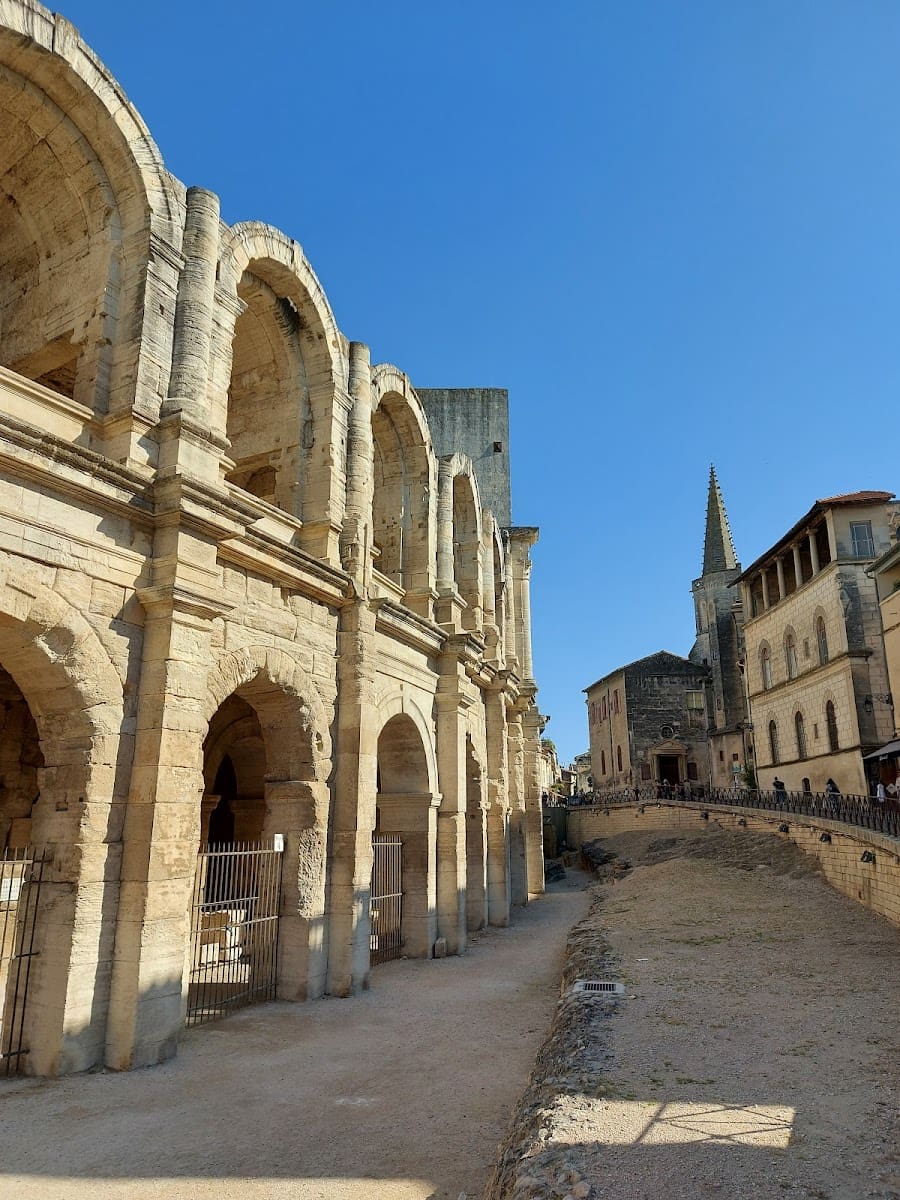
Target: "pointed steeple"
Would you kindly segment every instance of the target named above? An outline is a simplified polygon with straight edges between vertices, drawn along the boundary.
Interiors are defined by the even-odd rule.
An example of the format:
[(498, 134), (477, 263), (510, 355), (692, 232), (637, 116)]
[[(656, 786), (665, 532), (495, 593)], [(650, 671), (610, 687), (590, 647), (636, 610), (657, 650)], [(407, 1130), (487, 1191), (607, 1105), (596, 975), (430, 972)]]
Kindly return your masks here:
[(710, 470), (708, 500), (702, 575), (706, 575), (733, 569), (737, 566), (736, 554), (721, 492), (714, 467), (711, 463)]

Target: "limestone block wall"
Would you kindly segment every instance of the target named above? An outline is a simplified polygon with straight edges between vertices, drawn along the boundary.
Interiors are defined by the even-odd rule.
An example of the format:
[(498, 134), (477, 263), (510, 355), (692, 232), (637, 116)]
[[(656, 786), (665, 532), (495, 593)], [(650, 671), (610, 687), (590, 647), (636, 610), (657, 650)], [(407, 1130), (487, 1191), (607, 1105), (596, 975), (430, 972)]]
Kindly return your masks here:
[[(814, 820), (776, 813), (690, 804), (661, 804), (640, 806), (632, 805), (609, 808), (572, 809), (568, 812), (567, 839), (569, 846), (578, 846), (587, 841), (637, 829), (680, 829), (699, 834), (715, 823), (728, 830), (762, 832), (793, 841), (799, 848), (817, 859), (828, 882), (838, 890), (900, 927), (900, 840), (826, 820)], [(862, 863), (861, 856), (866, 849), (875, 854), (875, 863)], [(826, 830), (833, 840), (823, 844), (818, 837)], [(789, 833), (778, 833), (778, 826), (784, 823), (789, 825)], [(699, 816), (704, 811), (709, 813), (709, 820)], [(746, 826), (737, 825), (741, 818), (747, 822)]]

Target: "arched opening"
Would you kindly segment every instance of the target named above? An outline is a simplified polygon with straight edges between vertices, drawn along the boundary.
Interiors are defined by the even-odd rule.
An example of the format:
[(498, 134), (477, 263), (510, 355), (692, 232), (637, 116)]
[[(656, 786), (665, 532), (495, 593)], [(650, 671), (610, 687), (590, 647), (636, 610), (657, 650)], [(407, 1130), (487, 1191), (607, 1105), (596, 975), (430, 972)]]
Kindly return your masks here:
[(796, 644), (794, 633), (790, 631), (785, 636), (784, 644), (785, 658), (787, 677), (790, 680), (796, 678), (798, 671), (798, 662)]
[[(121, 865), (121, 819), (125, 798), (117, 781), (128, 779), (130, 748), (118, 735), (122, 719), (122, 684), (90, 627), (66, 602), (19, 571), (14, 596), (0, 595), (0, 607), (14, 604), (18, 617), (0, 614), (0, 972), (0, 1074), (19, 1069), (29, 1074), (52, 1075), (87, 1069), (103, 1062)], [(32, 862), (35, 876), (44, 875), (39, 890), (31, 886)], [(27, 924), (27, 947), (21, 938), (23, 917)]]
[(768, 646), (764, 645), (760, 651), (760, 669), (762, 686), (763, 690), (769, 690), (772, 686), (771, 652)]
[[(192, 944), (186, 985), (189, 1025), (220, 1017), (234, 1008), (274, 998), (303, 999), (323, 991), (325, 972), (324, 900), (327, 787), (319, 778), (315, 750), (316, 735), (302, 699), (271, 679), (266, 669), (244, 665), (250, 678), (222, 700), (212, 713), (203, 747), (204, 795), (201, 810), (199, 855), (192, 907)], [(224, 678), (235, 675), (235, 665), (226, 665), (220, 672)]]
[(827, 633), (824, 617), (819, 615), (816, 621), (816, 633), (818, 656), (820, 665), (825, 665), (829, 660), (829, 655)]
[(616, 746), (616, 757), (617, 769), (620, 773), (623, 769), (623, 761), (621, 745)]
[(776, 765), (780, 762), (778, 731), (776, 722), (774, 719), (769, 722), (768, 730), (771, 764)]
[(803, 760), (807, 759), (807, 746), (804, 717), (799, 711), (795, 713), (795, 728), (798, 759)]
[(483, 789), (482, 770), (474, 751), (471, 736), (466, 734), (466, 912), (467, 930), (474, 931), (485, 927), (488, 919), (487, 902), (487, 815)]
[(373, 541), (376, 553), (375, 569), (406, 592), (426, 590), (429, 582), (429, 467), (428, 452), (418, 423), (408, 401), (397, 393), (388, 393), (381, 400), (372, 417), (374, 452)]
[(838, 752), (839, 748), (838, 728), (837, 723), (835, 705), (830, 699), (826, 703), (826, 724), (829, 749), (830, 754)]
[(236, 294), (245, 307), (235, 322), (226, 427), (234, 467), (225, 478), (245, 490), (302, 520), (306, 457), (315, 443), (303, 346), (305, 319), (275, 272), (270, 283), (266, 278), (265, 264), (251, 263), (240, 279)]
[[(431, 957), (436, 935), (436, 864), (437, 814), (431, 789), (427, 755), (421, 734), (414, 720), (407, 714), (400, 713), (391, 717), (382, 728), (377, 745), (377, 768), (376, 827), (380, 835), (396, 835), (402, 846), (400, 854), (401, 881), (400, 932), (402, 951), (407, 957)], [(373, 879), (373, 894), (379, 894), (378, 880)]]
[(454, 581), (457, 591), (467, 606), (462, 615), (463, 626), (467, 629), (480, 629), (482, 619), (481, 608), (480, 530), (478, 518), (478, 507), (472, 478), (466, 475), (456, 475), (453, 480), (453, 559)]

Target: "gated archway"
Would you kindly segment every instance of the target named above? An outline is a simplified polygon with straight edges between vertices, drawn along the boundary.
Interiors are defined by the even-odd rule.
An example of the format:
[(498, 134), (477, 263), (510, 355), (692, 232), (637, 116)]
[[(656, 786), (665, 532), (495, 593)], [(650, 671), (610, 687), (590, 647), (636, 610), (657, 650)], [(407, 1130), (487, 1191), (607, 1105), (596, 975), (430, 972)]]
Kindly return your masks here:
[[(422, 735), (411, 715), (401, 711), (388, 719), (378, 738), (378, 788), (376, 804), (375, 859), (371, 892), (373, 920), (372, 961), (383, 961), (378, 951), (385, 947), (379, 939), (389, 939), (396, 952), (385, 956), (430, 957), (436, 937), (436, 878), (437, 804), (440, 798), (431, 791), (432, 772)], [(394, 874), (379, 874), (389, 868)], [(392, 851), (387, 848), (391, 843), (397, 848)]]
[(208, 730), (204, 745), (204, 796), (201, 815), (201, 840), (192, 906), (191, 940), (186, 983), (189, 1025), (212, 1019), (237, 1006), (277, 997), (296, 1000), (323, 993), (325, 977), (324, 899), (330, 741), (324, 707), (306, 674), (289, 652), (253, 646), (222, 657), (211, 674), (207, 693)]

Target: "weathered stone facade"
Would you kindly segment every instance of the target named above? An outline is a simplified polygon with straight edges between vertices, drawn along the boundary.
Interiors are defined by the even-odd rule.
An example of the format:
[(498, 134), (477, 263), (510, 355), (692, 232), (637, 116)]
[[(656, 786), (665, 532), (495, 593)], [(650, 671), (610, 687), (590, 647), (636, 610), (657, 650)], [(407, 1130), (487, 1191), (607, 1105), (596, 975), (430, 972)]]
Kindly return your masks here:
[(708, 763), (705, 693), (709, 678), (708, 668), (665, 651), (660, 651), (609, 674), (586, 688), (592, 770), (595, 790), (613, 790), (656, 782), (670, 783), (701, 782), (707, 779)]
[(768, 789), (778, 775), (790, 790), (822, 791), (830, 777), (845, 794), (865, 794), (868, 789), (863, 757), (891, 738), (894, 727), (876, 587), (868, 569), (876, 556), (889, 549), (890, 492), (861, 492), (817, 501), (807, 514), (741, 575), (748, 688), (759, 786)]
[[(346, 340), (298, 243), (258, 221), (226, 226), (215, 195), (172, 178), (140, 117), (70, 23), (31, 0), (0, 0), (0, 688), (4, 705), (0, 831), (6, 845), (41, 844), (50, 854), (28, 1015), (29, 1071), (51, 1074), (94, 1066), (137, 1067), (172, 1055), (183, 1023), (190, 901), (199, 844), (212, 828), (239, 839), (284, 837), (278, 992), (286, 1000), (351, 993), (369, 982), (372, 830), (397, 831), (403, 840), (409, 919), (404, 929), (406, 953), (429, 956), (437, 940), (461, 953), (470, 929), (508, 922), (511, 907), (542, 888), (539, 729), (530, 645), (529, 552), (538, 531), (514, 527), (483, 498), (502, 494), (494, 458), (483, 490), (479, 462), (446, 442), (436, 448), (422, 400), (402, 370), (370, 363), (367, 346)], [(499, 412), (497, 393), (460, 393), (470, 411)]]

